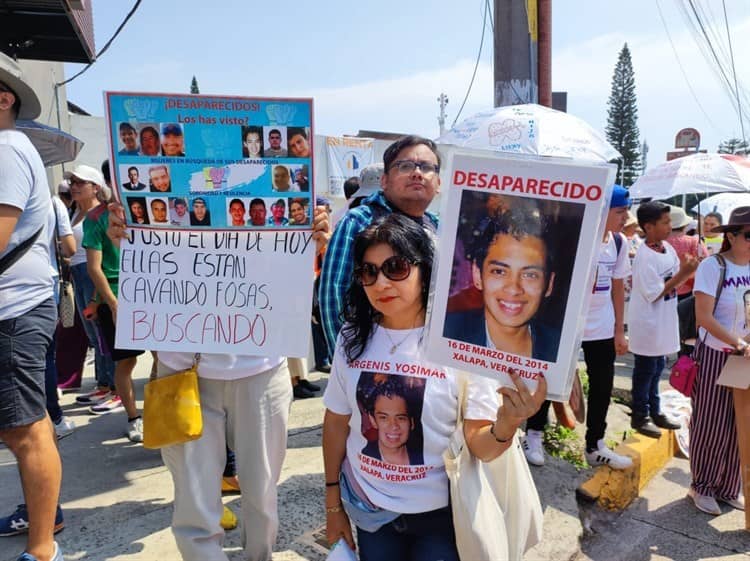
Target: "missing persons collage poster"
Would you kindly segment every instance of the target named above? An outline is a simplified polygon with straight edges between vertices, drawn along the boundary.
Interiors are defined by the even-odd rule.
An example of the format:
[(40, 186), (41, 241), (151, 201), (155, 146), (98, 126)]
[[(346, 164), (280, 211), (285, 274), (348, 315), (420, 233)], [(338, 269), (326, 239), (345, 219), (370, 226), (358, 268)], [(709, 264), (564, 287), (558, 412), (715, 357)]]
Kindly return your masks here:
[(113, 184), (124, 207), (128, 225), (188, 229), (310, 229), (313, 205), (312, 164), (312, 99), (276, 99), (106, 92), (105, 100), (111, 146)]
[(311, 314), (315, 244), (312, 238), (313, 189), (312, 180), (312, 100), (106, 92), (106, 98), (113, 180), (129, 226), (129, 238), (121, 242), (116, 344), (118, 348), (261, 355), (308, 356), (309, 329), (285, 330)]
[(584, 324), (594, 266), (596, 261), (614, 176), (614, 166), (550, 158), (474, 154), (456, 150), (449, 165), (448, 188), (442, 208), (438, 266), (433, 275), (434, 291), (427, 350), (429, 360), (495, 379), (503, 385), (512, 385), (507, 373), (513, 368), (530, 387), (535, 387), (538, 372), (547, 378), (549, 400), (568, 400)]

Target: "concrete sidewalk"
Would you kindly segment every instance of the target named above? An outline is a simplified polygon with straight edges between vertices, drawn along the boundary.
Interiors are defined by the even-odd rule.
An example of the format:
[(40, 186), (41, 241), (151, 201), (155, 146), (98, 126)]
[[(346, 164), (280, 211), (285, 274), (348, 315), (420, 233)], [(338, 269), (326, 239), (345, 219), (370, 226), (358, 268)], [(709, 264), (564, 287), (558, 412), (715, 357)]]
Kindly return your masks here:
[[(170, 529), (172, 483), (158, 453), (128, 442), (124, 435), (124, 414), (95, 417), (74, 403), (75, 393), (63, 398), (65, 412), (80, 428), (60, 442), (64, 465), (62, 496), (66, 527), (57, 537), (68, 561), (180, 561)], [(545, 466), (532, 469), (545, 512), (544, 540), (525, 555), (525, 561), (580, 560), (646, 560), (749, 559), (739, 552), (750, 552), (750, 533), (744, 532), (742, 513), (731, 512), (712, 520), (698, 512), (683, 498), (689, 477), (685, 460), (675, 460), (647, 487), (642, 497), (623, 513), (612, 514), (576, 500), (575, 488), (592, 474), (592, 470), (578, 470), (567, 462), (549, 457)], [(323, 541), (323, 466), (321, 448), (323, 410), (321, 397), (293, 402), (287, 454), (279, 487), (280, 532), (273, 561), (302, 560), (323, 561), (328, 551), (316, 540)], [(8, 450), (0, 446), (0, 514), (7, 515), (23, 500), (15, 463)], [(629, 426), (628, 407), (614, 403), (610, 411), (608, 435), (614, 438)], [(23, 548), (25, 537), (0, 538), (0, 561), (14, 561)], [(226, 549), (231, 560), (241, 560), (238, 529), (227, 533)], [(150, 370), (150, 358), (141, 358), (135, 376), (139, 397)], [(623, 390), (629, 387), (628, 362), (619, 363), (616, 385)], [(228, 496), (224, 502), (238, 513), (240, 496)], [(584, 532), (583, 520), (593, 531)], [(93, 383), (90, 371), (84, 379)], [(325, 386), (325, 376), (319, 382)]]

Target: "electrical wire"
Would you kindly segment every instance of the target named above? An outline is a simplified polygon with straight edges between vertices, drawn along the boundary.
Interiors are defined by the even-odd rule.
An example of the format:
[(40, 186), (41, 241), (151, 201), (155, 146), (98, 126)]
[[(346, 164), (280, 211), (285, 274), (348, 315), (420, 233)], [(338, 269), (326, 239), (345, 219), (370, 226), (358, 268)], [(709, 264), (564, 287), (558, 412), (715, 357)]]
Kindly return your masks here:
[(659, 0), (656, 0), (656, 6), (666, 34), (677, 62), (687, 86), (697, 105), (710, 125), (714, 128), (715, 131), (721, 134), (721, 131), (712, 120), (700, 102), (692, 86), (685, 70), (682, 64), (677, 50), (674, 44), (661, 8)]
[(744, 143), (746, 139), (745, 134), (744, 124), (742, 116), (742, 111), (739, 93), (736, 70), (734, 59), (731, 37), (728, 21), (725, 0), (722, 0), (722, 3), (728, 43), (730, 56), (731, 66), (734, 79), (735, 91), (737, 98), (737, 102), (739, 117), (742, 139)]
[(62, 82), (55, 84), (55, 88), (62, 86), (69, 83), (84, 73), (102, 56), (120, 33), (129, 20), (134, 14), (143, 0), (136, 0), (132, 8), (118, 27), (113, 35), (99, 52), (96, 56), (94, 61), (90, 63), (72, 77)]
[(467, 101), (471, 91), (476, 75), (480, 61), (484, 40), (488, 11), (489, 11), (487, 6), (485, 6), (480, 43), (477, 57), (472, 75), (466, 94), (454, 120), (451, 126), (452, 129), (456, 124)]

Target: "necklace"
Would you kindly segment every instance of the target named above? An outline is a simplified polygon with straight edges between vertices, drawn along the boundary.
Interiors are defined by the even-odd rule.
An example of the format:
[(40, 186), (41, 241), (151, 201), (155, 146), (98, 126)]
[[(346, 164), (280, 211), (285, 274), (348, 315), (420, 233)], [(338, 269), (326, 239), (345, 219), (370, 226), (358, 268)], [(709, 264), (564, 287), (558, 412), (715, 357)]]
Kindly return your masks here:
[[(414, 331), (414, 328), (411, 329), (407, 335), (397, 342), (392, 338), (387, 328), (383, 328), (384, 332), (391, 343), (392, 346), (390, 347), (389, 351), (391, 355), (395, 353), (402, 344), (407, 341)], [(424, 329), (423, 326), (420, 330), (420, 340), (421, 338), (421, 334)]]

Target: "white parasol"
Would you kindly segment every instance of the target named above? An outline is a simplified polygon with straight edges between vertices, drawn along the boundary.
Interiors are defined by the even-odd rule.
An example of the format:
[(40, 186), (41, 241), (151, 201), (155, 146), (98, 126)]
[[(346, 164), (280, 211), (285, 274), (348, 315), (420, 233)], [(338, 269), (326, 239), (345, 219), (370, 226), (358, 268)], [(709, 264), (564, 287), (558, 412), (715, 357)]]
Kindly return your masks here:
[(742, 156), (726, 154), (702, 153), (677, 159), (663, 163), (650, 169), (630, 187), (630, 195), (635, 198), (646, 198), (665, 199), (676, 195), (727, 192), (750, 192), (750, 160)]
[(691, 209), (694, 212), (704, 216), (709, 213), (714, 212), (718, 212), (726, 220), (734, 209), (741, 206), (750, 206), (750, 192), (746, 193), (719, 193), (711, 196), (705, 199)]
[(438, 143), (493, 151), (572, 158), (578, 160), (604, 162), (621, 159), (621, 155), (608, 143), (604, 136), (582, 120), (569, 114), (536, 104), (527, 104), (499, 107), (478, 113), (464, 120), (437, 139)]

